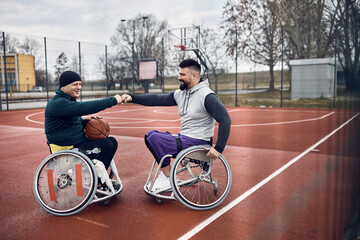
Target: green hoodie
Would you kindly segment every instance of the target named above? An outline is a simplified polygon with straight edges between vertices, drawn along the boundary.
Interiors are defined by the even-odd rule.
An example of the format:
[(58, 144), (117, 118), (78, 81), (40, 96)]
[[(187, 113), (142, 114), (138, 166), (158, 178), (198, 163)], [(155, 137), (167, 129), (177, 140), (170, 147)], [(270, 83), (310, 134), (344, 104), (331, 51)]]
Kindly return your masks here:
[(76, 145), (88, 140), (84, 132), (84, 128), (85, 120), (80, 116), (93, 114), (113, 106), (117, 104), (117, 101), (115, 97), (111, 97), (99, 100), (82, 102), (78, 102), (60, 89), (60, 88), (56, 90), (56, 94), (47, 104), (45, 111), (45, 132), (48, 143), (50, 143), (62, 146)]

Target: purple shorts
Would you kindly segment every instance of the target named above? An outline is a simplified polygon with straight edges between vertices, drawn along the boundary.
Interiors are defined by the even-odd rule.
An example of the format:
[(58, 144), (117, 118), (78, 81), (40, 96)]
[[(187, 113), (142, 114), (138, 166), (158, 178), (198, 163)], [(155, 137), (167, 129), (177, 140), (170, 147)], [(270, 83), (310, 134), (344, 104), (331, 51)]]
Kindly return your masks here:
[[(159, 163), (163, 156), (170, 154), (175, 156), (178, 152), (177, 144), (175, 136), (168, 132), (161, 132), (154, 130), (150, 130), (152, 131), (147, 132), (145, 136), (145, 141), (146, 145), (149, 149), (156, 160)], [(181, 149), (185, 149), (192, 146), (197, 145), (205, 145), (210, 143), (207, 141), (198, 139), (194, 139), (189, 137), (178, 134), (181, 140)], [(170, 158), (166, 158), (163, 163), (161, 167), (169, 166), (170, 162)]]

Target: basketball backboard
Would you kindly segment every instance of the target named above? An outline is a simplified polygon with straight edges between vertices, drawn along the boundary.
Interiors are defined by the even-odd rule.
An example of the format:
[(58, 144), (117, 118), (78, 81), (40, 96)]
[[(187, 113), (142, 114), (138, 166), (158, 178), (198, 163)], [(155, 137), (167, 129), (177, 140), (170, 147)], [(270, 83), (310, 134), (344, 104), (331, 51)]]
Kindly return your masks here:
[(185, 51), (198, 50), (200, 47), (200, 27), (198, 26), (190, 26), (192, 27), (188, 27), (176, 28), (168, 30), (168, 38), (169, 50)]

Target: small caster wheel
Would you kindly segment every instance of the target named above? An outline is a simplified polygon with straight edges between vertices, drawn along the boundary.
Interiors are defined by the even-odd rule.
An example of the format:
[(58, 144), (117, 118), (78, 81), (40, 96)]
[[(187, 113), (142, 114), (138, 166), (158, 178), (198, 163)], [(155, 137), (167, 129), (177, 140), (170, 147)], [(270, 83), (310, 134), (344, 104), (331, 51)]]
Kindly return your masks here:
[(156, 202), (159, 204), (162, 204), (163, 203), (163, 199), (159, 198), (156, 198)]
[(107, 206), (109, 204), (110, 200), (111, 199), (105, 199), (102, 203), (103, 206)]

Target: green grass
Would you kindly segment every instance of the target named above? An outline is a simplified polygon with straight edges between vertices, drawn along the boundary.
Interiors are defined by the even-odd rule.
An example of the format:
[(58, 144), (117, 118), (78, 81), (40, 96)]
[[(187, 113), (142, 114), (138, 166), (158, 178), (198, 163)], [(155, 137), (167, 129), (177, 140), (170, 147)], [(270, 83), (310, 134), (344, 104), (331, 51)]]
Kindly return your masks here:
[[(281, 92), (278, 90), (274, 90), (272, 91), (267, 91), (259, 93), (238, 94), (237, 99), (237, 106), (248, 107), (281, 107)], [(283, 96), (282, 107), (295, 108), (334, 108), (334, 98), (301, 99), (297, 99), (291, 100), (291, 91), (284, 91)], [(342, 109), (360, 109), (360, 93), (348, 93), (343, 91), (339, 91), (338, 95), (335, 99), (335, 108)], [(224, 95), (220, 94), (222, 95), (218, 95), (221, 101), (227, 106), (235, 106), (235, 95), (228, 94)]]

